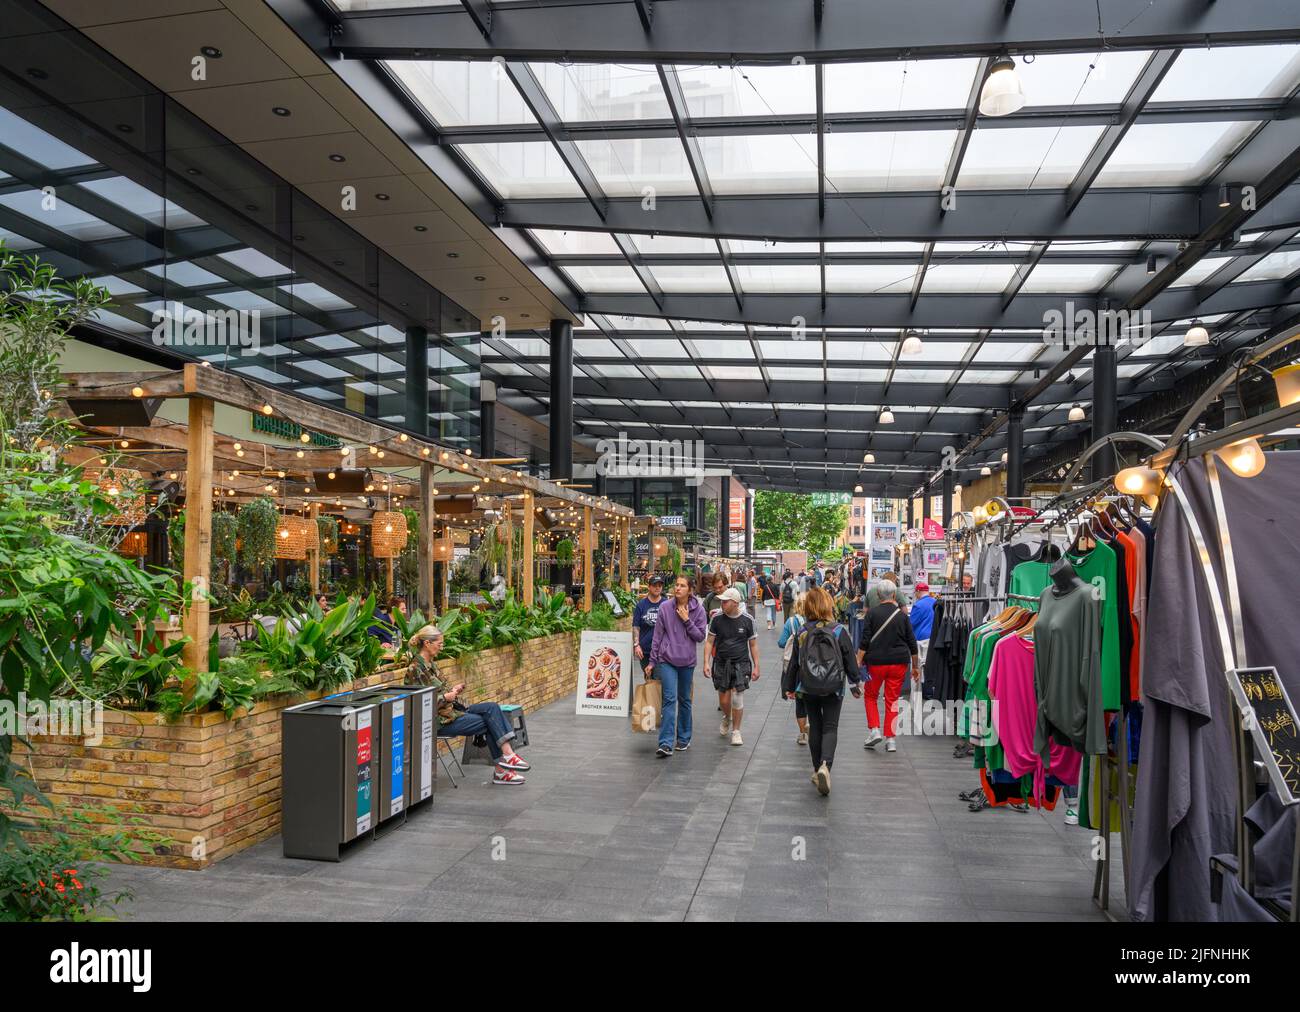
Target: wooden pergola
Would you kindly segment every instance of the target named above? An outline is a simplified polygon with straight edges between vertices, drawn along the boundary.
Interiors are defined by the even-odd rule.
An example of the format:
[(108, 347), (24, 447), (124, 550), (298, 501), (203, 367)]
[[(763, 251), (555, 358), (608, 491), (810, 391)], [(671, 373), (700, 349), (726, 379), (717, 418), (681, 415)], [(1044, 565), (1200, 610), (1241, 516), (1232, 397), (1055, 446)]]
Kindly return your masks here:
[[(183, 473), (186, 518), (183, 578), (193, 592), (182, 623), (189, 638), (184, 661), (193, 672), (207, 671), (209, 630), (208, 595), (214, 490), (225, 492), (233, 503), (266, 494), (267, 485), (275, 486), (299, 504), (335, 498), (332, 493), (312, 493), (313, 471), (347, 467), (369, 469), (379, 477), (373, 495), (414, 503), (418, 511), (419, 605), (428, 614), (435, 604), (434, 568), (436, 555), (440, 525), (437, 501), (482, 500), (510, 515), (517, 500), (522, 527), (523, 603), (533, 604), (534, 540), (539, 512), (554, 524), (581, 532), (585, 610), (592, 608), (594, 540), (599, 533), (610, 533), (619, 543), (619, 579), (628, 586), (628, 545), (635, 516), (628, 507), (473, 456), (362, 416), (331, 408), (206, 365), (188, 364), (181, 369), (143, 373), (87, 372), (65, 374), (64, 399), (111, 402), (182, 398), (188, 402), (188, 424), (155, 419), (148, 426), (110, 426), (83, 419), (80, 423), (93, 438), (115, 442), (115, 452), (129, 459), (147, 457), (147, 470)], [(216, 433), (213, 425), (215, 404), (293, 421), (304, 430), (339, 439), (344, 449), (307, 444), (294, 448)], [(441, 518), (442, 534), (467, 513), (463, 508)]]

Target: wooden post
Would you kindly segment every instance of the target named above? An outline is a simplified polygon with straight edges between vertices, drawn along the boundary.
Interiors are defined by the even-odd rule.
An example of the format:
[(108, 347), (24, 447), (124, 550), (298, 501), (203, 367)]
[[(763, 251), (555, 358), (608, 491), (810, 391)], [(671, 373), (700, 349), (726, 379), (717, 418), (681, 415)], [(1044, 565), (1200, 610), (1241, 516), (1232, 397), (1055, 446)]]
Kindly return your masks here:
[(619, 523), (619, 563), (621, 586), (626, 590), (630, 590), (629, 555), (630, 525), (630, 518), (622, 517)]
[(322, 546), (320, 544), (318, 518), (320, 510), (320, 503), (314, 503), (311, 507), (308, 522), (317, 526), (317, 548), (309, 552), (309, 560), (311, 584), (313, 599), (320, 594), (320, 562)]
[[(454, 544), (450, 556), (443, 562), (442, 601), (442, 611), (445, 612), (450, 609), (450, 585), (452, 581), (452, 573), (454, 558)], [(450, 526), (443, 524), (442, 529), (442, 538), (446, 539), (451, 537)]]
[(213, 428), (213, 400), (195, 397), (188, 400), (188, 441), (186, 467), (186, 515), (183, 578), (192, 588), (191, 598), (186, 604), (183, 619), (183, 633), (190, 638), (183, 651), (183, 662), (191, 673), (182, 689), (185, 699), (191, 698), (197, 683), (197, 674), (209, 671), (209, 605), (207, 595), (209, 588), (212, 516)]
[(506, 504), (503, 511), (503, 523), (506, 537), (505, 548), (505, 584), (507, 591), (513, 587), (513, 524), (511, 506)]
[(583, 609), (590, 613), (592, 606), (594, 577), (593, 564), (593, 512), (591, 506), (585, 506), (584, 511), (583, 578), (584, 591), (583, 596)]
[(417, 606), (426, 619), (433, 615), (436, 598), (434, 577), (435, 569), (433, 542), (435, 538), (435, 499), (433, 495), (433, 465), (422, 462), (420, 476), (420, 497), (418, 543), (419, 589), (417, 597)]
[(532, 494), (525, 491), (523, 503), (522, 566), (521, 578), (522, 582), (522, 600), (525, 606), (531, 606), (534, 602), (534, 557), (535, 517), (536, 511)]
[(394, 592), (394, 579), (395, 561), (394, 557), (390, 557), (387, 561), (385, 576), (386, 590), (386, 594), (391, 597)]

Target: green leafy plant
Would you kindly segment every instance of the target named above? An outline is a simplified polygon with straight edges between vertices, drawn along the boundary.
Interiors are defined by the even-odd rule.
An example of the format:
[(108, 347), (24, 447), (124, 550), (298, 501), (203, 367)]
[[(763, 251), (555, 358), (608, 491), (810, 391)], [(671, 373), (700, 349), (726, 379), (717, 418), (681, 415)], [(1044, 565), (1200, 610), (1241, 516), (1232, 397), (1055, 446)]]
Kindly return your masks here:
[(189, 672), (182, 664), (182, 652), (189, 639), (185, 637), (151, 650), (140, 646), (133, 640), (116, 636), (106, 640), (92, 659), (91, 695), (133, 709), (148, 709), (152, 707), (154, 698), (172, 683), (182, 681)]
[(252, 573), (262, 573), (274, 558), (276, 530), (279, 522), (279, 513), (273, 500), (268, 497), (260, 497), (242, 506), (237, 513), (237, 529), (239, 544), (238, 554), (239, 562)]
[(132, 897), (127, 889), (108, 895), (97, 884), (110, 874), (99, 862), (134, 863), (140, 859), (139, 847), (156, 848), (166, 844), (166, 837), (144, 827), (143, 819), (121, 815), (115, 808), (104, 806), (90, 810), (59, 809), (45, 824), (23, 823), (28, 834), (39, 829), (42, 838), (30, 841), (14, 834), (0, 849), (0, 921), (84, 921), (107, 918), (116, 905)]
[(236, 656), (221, 659), (216, 669), (198, 674), (194, 693), (187, 702), (179, 690), (170, 689), (158, 694), (155, 701), (158, 710), (170, 721), (175, 721), (186, 713), (203, 712), (215, 706), (221, 709), (227, 718), (231, 718), (237, 709), (249, 709), (254, 705), (266, 680), (247, 657)]
[(378, 639), (366, 632), (374, 622), (375, 600), (373, 594), (363, 602), (352, 599), (324, 613), (314, 601), (309, 603), (304, 613), (295, 619), (296, 631), (282, 618), (270, 629), (258, 626), (256, 639), (245, 644), (240, 656), (269, 673), (271, 677), (257, 688), (259, 696), (274, 692), (331, 689), (373, 673), (384, 654)]
[(573, 564), (575, 555), (575, 547), (573, 542), (566, 538), (557, 542), (555, 546), (555, 557), (557, 564), (564, 566), (568, 566)]

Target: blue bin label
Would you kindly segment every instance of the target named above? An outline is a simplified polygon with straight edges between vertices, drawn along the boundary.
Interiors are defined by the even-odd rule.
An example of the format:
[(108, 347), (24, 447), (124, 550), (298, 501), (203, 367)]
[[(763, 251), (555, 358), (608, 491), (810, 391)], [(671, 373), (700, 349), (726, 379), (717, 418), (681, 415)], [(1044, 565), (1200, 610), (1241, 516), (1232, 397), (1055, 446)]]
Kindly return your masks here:
[(391, 813), (396, 814), (404, 809), (404, 734), (405, 726), (404, 699), (393, 702), (391, 728), (391, 778), (390, 805)]

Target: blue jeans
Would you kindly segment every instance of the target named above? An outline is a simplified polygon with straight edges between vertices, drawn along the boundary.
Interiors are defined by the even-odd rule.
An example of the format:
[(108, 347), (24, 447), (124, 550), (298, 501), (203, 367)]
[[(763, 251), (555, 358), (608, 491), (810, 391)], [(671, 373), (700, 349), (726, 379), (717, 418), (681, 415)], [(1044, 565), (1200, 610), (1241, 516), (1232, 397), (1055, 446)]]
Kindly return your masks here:
[(471, 704), (451, 721), (441, 726), (437, 732), (440, 737), (470, 737), (482, 734), (486, 736), (489, 750), (494, 761), (503, 755), (502, 744), (515, 738), (515, 732), (498, 704), (493, 701)]
[(659, 736), (659, 747), (673, 748), (676, 741), (685, 744), (690, 742), (692, 733), (692, 693), (694, 666), (675, 666), (661, 661), (655, 668), (655, 676), (661, 683), (662, 693), (663, 716)]

